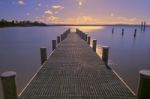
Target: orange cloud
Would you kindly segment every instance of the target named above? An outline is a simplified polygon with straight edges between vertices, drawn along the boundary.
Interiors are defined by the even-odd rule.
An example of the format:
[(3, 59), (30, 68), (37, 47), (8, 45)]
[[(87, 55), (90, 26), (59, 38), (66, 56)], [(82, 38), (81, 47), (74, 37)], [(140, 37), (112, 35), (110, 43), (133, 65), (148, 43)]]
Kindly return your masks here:
[(46, 15), (43, 17), (40, 18), (44, 20), (43, 22), (50, 23), (66, 24), (136, 24), (140, 23), (141, 20), (133, 17), (134, 18), (130, 17), (132, 18), (124, 17), (115, 17), (117, 16), (110, 17), (112, 16), (106, 17), (100, 17), (96, 18), (98, 17), (89, 16), (85, 16), (71, 17), (65, 18), (53, 16), (52, 15), (50, 16), (46, 16)]
[(54, 22), (58, 20), (60, 18), (53, 16), (49, 16), (51, 17), (47, 17), (47, 20), (51, 22)]

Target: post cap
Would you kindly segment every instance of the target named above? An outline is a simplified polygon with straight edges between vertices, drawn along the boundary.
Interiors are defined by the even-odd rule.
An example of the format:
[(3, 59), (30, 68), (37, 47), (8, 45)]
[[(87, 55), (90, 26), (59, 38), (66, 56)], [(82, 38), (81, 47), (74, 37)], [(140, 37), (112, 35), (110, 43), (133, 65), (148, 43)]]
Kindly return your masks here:
[(108, 46), (102, 46), (102, 48), (111, 48)]
[(9, 71), (2, 73), (0, 77), (2, 78), (15, 77), (16, 76), (16, 72), (12, 71)]
[(46, 47), (42, 47), (39, 49), (46, 49)]
[(140, 70), (139, 74), (140, 72), (140, 76), (147, 78), (149, 78), (150, 80), (150, 70)]

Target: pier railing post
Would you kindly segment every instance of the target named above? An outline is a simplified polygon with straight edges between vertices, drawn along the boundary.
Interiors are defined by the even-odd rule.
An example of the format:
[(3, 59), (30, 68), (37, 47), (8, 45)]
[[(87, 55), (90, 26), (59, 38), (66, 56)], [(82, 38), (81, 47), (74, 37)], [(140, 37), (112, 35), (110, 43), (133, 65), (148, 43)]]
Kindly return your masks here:
[(85, 40), (87, 43), (87, 37), (88, 37), (86, 33), (85, 35)]
[(109, 47), (107, 46), (103, 46), (102, 49), (102, 59), (107, 66), (108, 66), (108, 62), (109, 52)]
[(56, 49), (56, 40), (52, 40), (52, 50)]
[(61, 40), (59, 35), (58, 37), (57, 35), (57, 44), (59, 44)]
[(47, 59), (47, 49), (43, 47), (44, 48), (40, 48), (41, 60), (41, 64), (43, 64)]
[(150, 99), (150, 70), (141, 70), (140, 73), (140, 82), (138, 92), (138, 99)]
[(96, 52), (97, 40), (94, 39), (93, 42), (93, 51)]
[(63, 34), (61, 34), (61, 41), (63, 41)]
[(16, 76), (16, 72), (10, 71), (6, 72), (5, 72), (1, 74), (1, 79), (3, 91), (4, 97), (4, 99), (17, 99), (17, 92), (15, 78)]
[(91, 39), (91, 37), (89, 35), (87, 39), (89, 39), (87, 41), (88, 45), (90, 45)]

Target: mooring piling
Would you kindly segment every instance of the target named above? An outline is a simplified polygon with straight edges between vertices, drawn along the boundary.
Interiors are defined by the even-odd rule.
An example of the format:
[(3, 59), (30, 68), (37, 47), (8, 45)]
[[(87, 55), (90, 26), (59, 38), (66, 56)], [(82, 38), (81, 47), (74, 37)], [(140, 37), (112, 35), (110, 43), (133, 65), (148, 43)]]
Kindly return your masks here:
[(112, 34), (114, 34), (114, 28), (112, 28)]
[(16, 75), (16, 72), (12, 71), (7, 71), (9, 72), (5, 72), (1, 74), (1, 78), (2, 86), (3, 91), (4, 99), (17, 99), (17, 91), (15, 79)]
[(135, 29), (134, 32), (134, 38), (136, 38), (137, 29)]
[(138, 99), (150, 99), (150, 70), (142, 70), (138, 73), (140, 73), (140, 80), (138, 92)]
[(124, 36), (124, 29), (122, 29), (122, 36)]

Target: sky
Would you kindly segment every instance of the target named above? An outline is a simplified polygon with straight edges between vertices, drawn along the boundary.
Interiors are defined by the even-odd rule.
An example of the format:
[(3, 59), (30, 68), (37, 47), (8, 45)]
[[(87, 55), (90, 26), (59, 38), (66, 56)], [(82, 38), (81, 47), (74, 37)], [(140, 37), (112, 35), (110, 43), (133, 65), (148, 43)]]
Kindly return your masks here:
[(57, 23), (66, 24), (64, 23), (71, 24), (123, 24), (140, 24), (142, 20), (143, 21), (146, 21), (148, 25), (150, 22), (150, 15), (149, 11), (150, 7), (150, 0), (0, 0), (0, 19), (13, 20), (25, 20), (38, 21), (50, 24), (53, 23)]

